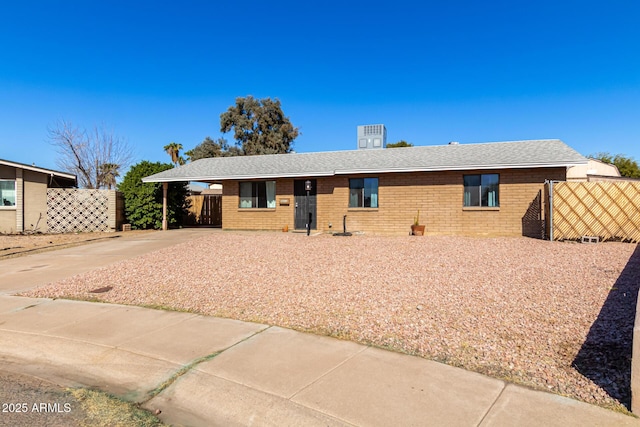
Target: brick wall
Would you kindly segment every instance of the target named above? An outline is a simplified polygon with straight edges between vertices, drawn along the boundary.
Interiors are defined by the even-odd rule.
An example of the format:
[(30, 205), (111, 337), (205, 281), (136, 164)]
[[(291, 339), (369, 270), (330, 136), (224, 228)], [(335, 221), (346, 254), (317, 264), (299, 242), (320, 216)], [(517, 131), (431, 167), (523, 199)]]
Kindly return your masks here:
[[(280, 230), (287, 225), (289, 229), (293, 229), (294, 219), (293, 179), (276, 179), (276, 209), (239, 209), (239, 181), (231, 181), (223, 183), (222, 214), (222, 228), (227, 229), (266, 230)], [(289, 205), (281, 205), (282, 199), (288, 199)]]
[[(426, 226), (425, 234), (473, 235), (478, 236), (523, 236), (523, 224), (531, 205), (542, 190), (545, 179), (565, 180), (566, 168), (546, 168), (542, 169), (519, 169), (405, 173), (393, 173), (373, 175), (361, 175), (357, 177), (379, 177), (379, 208), (349, 208), (349, 176), (317, 177), (317, 224), (320, 231), (341, 231), (343, 215), (347, 215), (347, 231), (360, 231), (379, 234), (409, 234), (411, 223), (420, 209), (420, 223)], [(279, 230), (286, 225), (292, 230), (294, 214), (293, 179), (277, 179), (276, 184), (276, 209), (239, 209), (239, 185), (237, 181), (226, 182), (223, 187), (223, 229), (256, 229)], [(463, 208), (463, 174), (500, 173), (499, 199), (500, 208)], [(289, 199), (289, 206), (281, 205), (281, 199)]]

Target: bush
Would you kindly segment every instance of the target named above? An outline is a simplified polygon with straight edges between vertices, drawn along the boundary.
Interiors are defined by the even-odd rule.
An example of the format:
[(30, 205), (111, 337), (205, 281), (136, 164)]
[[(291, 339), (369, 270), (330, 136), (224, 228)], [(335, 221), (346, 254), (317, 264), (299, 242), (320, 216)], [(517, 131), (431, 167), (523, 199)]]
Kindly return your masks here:
[[(173, 168), (171, 164), (156, 162), (143, 161), (131, 167), (117, 189), (124, 194), (125, 216), (133, 229), (162, 229), (162, 183), (143, 183), (142, 178)], [(177, 182), (169, 184), (167, 202), (167, 219), (170, 226), (181, 225), (186, 206), (187, 182)]]

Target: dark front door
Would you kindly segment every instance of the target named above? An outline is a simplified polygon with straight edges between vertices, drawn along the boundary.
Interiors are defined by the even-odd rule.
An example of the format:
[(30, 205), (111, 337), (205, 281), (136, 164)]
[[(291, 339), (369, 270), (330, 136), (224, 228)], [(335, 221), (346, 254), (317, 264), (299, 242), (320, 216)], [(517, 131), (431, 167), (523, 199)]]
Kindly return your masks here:
[(317, 229), (316, 216), (316, 211), (317, 201), (316, 203), (317, 186), (316, 179), (311, 180), (311, 189), (307, 199), (307, 193), (305, 189), (305, 180), (294, 180), (294, 192), (295, 212), (294, 223), (295, 229), (302, 230), (306, 229), (306, 225), (310, 220), (311, 229)]

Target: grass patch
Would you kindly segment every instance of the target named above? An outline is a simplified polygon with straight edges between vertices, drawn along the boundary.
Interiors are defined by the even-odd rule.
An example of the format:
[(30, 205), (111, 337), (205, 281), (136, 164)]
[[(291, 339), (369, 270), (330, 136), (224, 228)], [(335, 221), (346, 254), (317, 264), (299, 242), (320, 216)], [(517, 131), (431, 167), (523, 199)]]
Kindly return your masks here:
[[(188, 309), (179, 308), (162, 304), (144, 304), (140, 305), (132, 305), (137, 306), (150, 309), (158, 310), (175, 312), (193, 314), (201, 314), (200, 312)], [(126, 304), (131, 305), (133, 304)]]
[(85, 415), (81, 425), (89, 427), (127, 427), (131, 426), (148, 427), (153, 427), (166, 426), (158, 418), (148, 411), (144, 410), (134, 403), (127, 402), (106, 393), (93, 390), (78, 388), (80, 389), (68, 389), (68, 392), (77, 400)]
[(221, 351), (200, 358), (183, 367), (175, 373), (169, 378), (153, 390), (148, 393), (148, 397), (147, 401), (151, 399), (159, 394), (175, 382), (178, 378), (182, 376), (199, 364), (212, 359), (221, 353)]

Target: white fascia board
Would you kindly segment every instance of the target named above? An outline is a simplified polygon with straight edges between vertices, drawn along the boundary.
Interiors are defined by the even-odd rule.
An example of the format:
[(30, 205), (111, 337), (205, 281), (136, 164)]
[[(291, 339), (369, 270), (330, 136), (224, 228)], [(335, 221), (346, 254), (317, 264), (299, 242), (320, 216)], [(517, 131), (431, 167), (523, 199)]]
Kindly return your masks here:
[(14, 167), (22, 169), (41, 173), (49, 175), (53, 175), (65, 178), (72, 179), (77, 179), (76, 175), (58, 171), (26, 165), (26, 164), (11, 162), (12, 161), (1, 160), (0, 164), (3, 164), (7, 166)]
[(143, 178), (142, 182), (173, 182), (196, 181), (218, 181), (241, 180), (270, 179), (285, 178), (307, 177), (334, 176), (334, 171), (328, 172), (308, 172), (300, 173), (278, 174), (268, 174), (246, 175), (213, 176), (199, 176), (177, 177), (161, 178), (153, 179)]
[[(53, 171), (49, 171), (43, 170), (42, 172), (47, 174), (51, 176), (52, 175), (64, 178), (75, 180), (77, 180), (77, 176), (72, 174), (62, 173)], [(27, 169), (29, 168), (25, 168), (23, 169)]]
[(413, 168), (395, 168), (373, 169), (358, 169), (338, 170), (334, 171), (336, 175), (358, 174), (393, 173), (396, 172), (440, 172), (458, 170), (483, 170), (506, 169), (542, 168), (566, 167), (586, 164), (586, 162), (564, 162), (566, 163), (552, 164), (528, 164), (506, 165), (473, 165), (457, 166)]
[(491, 165), (440, 166), (407, 168), (385, 168), (377, 169), (373, 168), (334, 170), (336, 171), (310, 172), (271, 174), (241, 175), (215, 176), (190, 176), (159, 178), (153, 179), (143, 178), (142, 182), (174, 182), (197, 181), (218, 181), (241, 180), (270, 179), (285, 178), (308, 177), (322, 177), (338, 175), (376, 174), (385, 173), (410, 172), (439, 172), (457, 170), (483, 170), (506, 169), (543, 168), (548, 168), (567, 167), (587, 164), (587, 161), (577, 161), (575, 162), (546, 163), (511, 164)]

